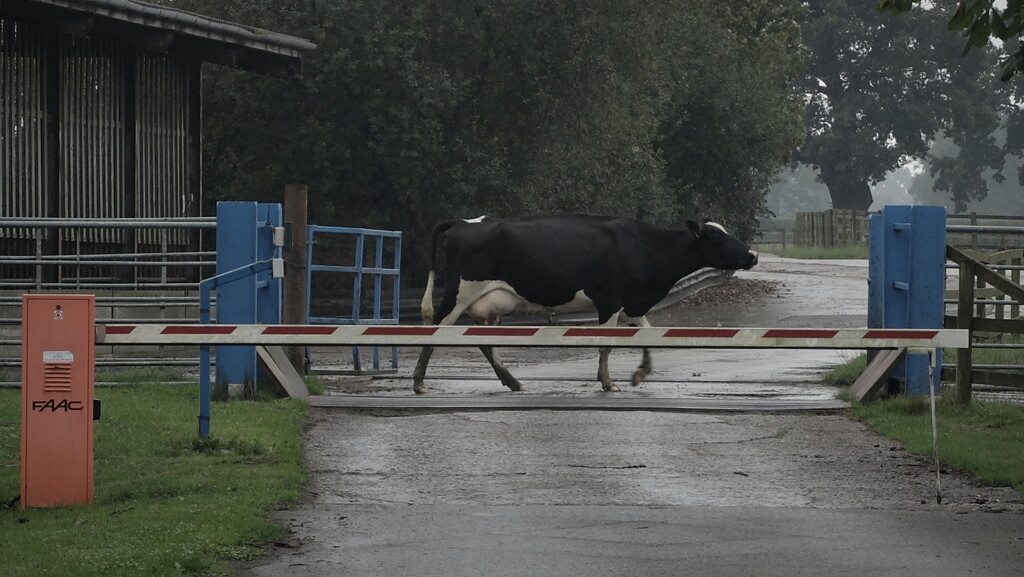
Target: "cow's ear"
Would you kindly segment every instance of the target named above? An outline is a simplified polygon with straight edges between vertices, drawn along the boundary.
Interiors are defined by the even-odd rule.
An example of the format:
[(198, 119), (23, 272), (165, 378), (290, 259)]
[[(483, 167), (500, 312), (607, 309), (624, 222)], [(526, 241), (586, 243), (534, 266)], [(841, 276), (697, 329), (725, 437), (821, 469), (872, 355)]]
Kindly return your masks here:
[(695, 238), (701, 238), (701, 226), (695, 221), (691, 220), (687, 220), (685, 223), (687, 229), (693, 234)]

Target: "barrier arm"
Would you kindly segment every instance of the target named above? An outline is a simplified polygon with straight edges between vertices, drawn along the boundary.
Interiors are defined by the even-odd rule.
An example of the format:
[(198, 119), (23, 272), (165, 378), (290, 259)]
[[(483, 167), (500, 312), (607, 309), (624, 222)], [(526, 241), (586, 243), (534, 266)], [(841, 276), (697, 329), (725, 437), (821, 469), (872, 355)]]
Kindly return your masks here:
[(108, 324), (103, 332), (102, 344), (252, 345), (443, 346), (562, 347), (734, 348), (886, 349), (904, 348), (922, 353), (939, 348), (969, 348), (968, 331), (959, 329), (871, 329), (791, 328), (615, 327), (519, 326), (515, 327), (404, 325), (122, 325)]
[(969, 331), (960, 329), (869, 329), (789, 328), (605, 327), (520, 326), (516, 327), (403, 325), (225, 325), (218, 324), (188, 325), (122, 325), (108, 324), (97, 329), (97, 343), (108, 345), (200, 345), (205, 369), (201, 370), (199, 432), (203, 439), (209, 434), (210, 404), (209, 345), (300, 345), (477, 347), (482, 346), (520, 347), (739, 348), (855, 349), (903, 349), (929, 355), (934, 366), (937, 348), (969, 348)]

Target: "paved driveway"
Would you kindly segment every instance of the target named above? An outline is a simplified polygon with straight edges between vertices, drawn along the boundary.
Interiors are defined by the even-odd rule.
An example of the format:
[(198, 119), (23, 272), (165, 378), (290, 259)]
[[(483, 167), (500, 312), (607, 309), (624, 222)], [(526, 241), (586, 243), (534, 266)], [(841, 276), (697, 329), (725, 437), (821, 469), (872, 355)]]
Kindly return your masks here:
[[(744, 575), (785, 576), (858, 575), (1019, 575), (1024, 563), (1024, 518), (1020, 493), (986, 486), (944, 468), (938, 487), (932, 462), (911, 455), (837, 411), (817, 412), (700, 413), (645, 411), (354, 411), (316, 408), (308, 434), (308, 457), (313, 476), (304, 502), (277, 515), (292, 529), (295, 538), (239, 570), (242, 575), (592, 576)], [(801, 263), (764, 259), (757, 269), (737, 275), (770, 291), (754, 291), (740, 303), (711, 300), (665, 314), (662, 324), (744, 326), (863, 326), (864, 303), (836, 298), (837, 294), (866, 295), (866, 268), (853, 263)], [(822, 351), (773, 352), (767, 356), (717, 356), (712, 352), (676, 355), (658, 351), (652, 381), (620, 396), (681, 396), (832, 395), (820, 382), (821, 368), (849, 357), (817, 357)], [(532, 390), (521, 394), (599, 396), (594, 358), (509, 351), (510, 365)], [(475, 351), (450, 351), (432, 364), (432, 385), (439, 395), (507, 395)], [(347, 394), (412, 395), (408, 374), (340, 386)], [(637, 358), (621, 351), (612, 369), (625, 379)]]

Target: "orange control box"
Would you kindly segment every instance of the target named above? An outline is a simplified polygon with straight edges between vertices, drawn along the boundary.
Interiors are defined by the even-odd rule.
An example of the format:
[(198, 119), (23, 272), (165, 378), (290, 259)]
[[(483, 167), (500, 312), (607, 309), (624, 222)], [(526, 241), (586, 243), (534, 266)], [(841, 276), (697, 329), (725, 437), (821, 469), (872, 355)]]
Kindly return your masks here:
[(21, 504), (22, 508), (91, 504), (93, 499), (94, 341), (95, 299), (93, 295), (22, 295), (22, 413)]

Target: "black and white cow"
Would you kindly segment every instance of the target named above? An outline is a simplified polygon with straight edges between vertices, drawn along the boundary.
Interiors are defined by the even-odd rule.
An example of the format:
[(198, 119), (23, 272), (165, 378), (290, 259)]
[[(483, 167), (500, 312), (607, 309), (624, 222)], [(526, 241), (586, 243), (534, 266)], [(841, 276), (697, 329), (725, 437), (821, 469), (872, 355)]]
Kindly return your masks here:
[[(503, 316), (522, 310), (561, 312), (596, 309), (599, 323), (613, 326), (618, 323), (651, 326), (645, 316), (680, 279), (706, 266), (726, 270), (749, 269), (757, 263), (758, 255), (716, 223), (687, 221), (684, 229), (661, 228), (628, 218), (581, 215), (563, 215), (502, 219), (483, 217), (472, 220), (450, 220), (439, 223), (434, 229), (430, 274), (421, 307), (425, 324), (449, 325), (466, 312), (479, 324), (497, 325)], [(443, 245), (446, 272), (443, 298), (439, 309), (434, 314), (432, 297), (439, 243)], [(514, 391), (525, 390), (501, 362), (491, 347), (480, 347), (502, 383)], [(430, 392), (423, 382), (433, 347), (424, 347), (414, 372), (414, 391), (420, 394)], [(608, 348), (600, 349), (598, 377), (605, 391), (617, 391), (608, 374)], [(651, 369), (649, 352), (644, 348), (642, 363), (631, 379), (634, 386), (642, 382)]]

